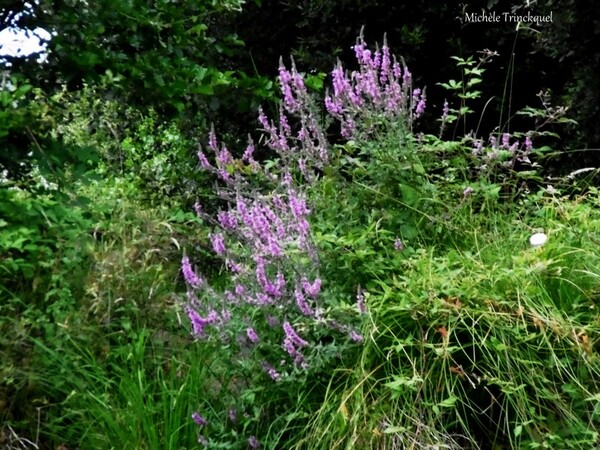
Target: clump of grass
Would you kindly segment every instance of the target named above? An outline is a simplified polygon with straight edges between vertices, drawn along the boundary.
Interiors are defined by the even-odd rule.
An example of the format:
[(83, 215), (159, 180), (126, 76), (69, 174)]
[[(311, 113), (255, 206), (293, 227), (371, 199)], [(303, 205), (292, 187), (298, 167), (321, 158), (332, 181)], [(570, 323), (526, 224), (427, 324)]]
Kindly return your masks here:
[[(408, 257), (401, 253), (389, 265), (395, 269), (387, 278), (380, 278), (369, 285), (372, 322), (365, 333), (368, 338), (358, 365), (339, 371), (343, 381), (331, 387), (322, 406), (307, 425), (305, 438), (294, 448), (309, 448), (307, 443), (319, 441), (317, 448), (461, 448), (591, 448), (598, 444), (600, 369), (597, 339), (600, 328), (596, 309), (600, 263), (598, 252), (600, 214), (593, 196), (575, 202), (541, 195), (528, 200), (536, 204), (530, 214), (489, 211), (486, 215), (471, 214), (466, 207), (447, 226), (461, 225), (462, 232), (449, 241), (418, 249)], [(544, 230), (550, 238), (542, 248), (530, 248), (528, 240), (533, 230)]]
[[(45, 383), (49, 395), (63, 400), (42, 407), (44, 422), (43, 433), (50, 441), (85, 448), (103, 449), (122, 448), (126, 449), (155, 448), (173, 449), (192, 448), (197, 445), (198, 429), (190, 419), (195, 408), (207, 401), (211, 390), (211, 364), (217, 354), (206, 347), (189, 348), (184, 342), (167, 341), (164, 335), (151, 335), (149, 331), (141, 331), (135, 340), (115, 348), (113, 353), (100, 357), (72, 340), (68, 351), (78, 356), (78, 362), (68, 376), (58, 371), (46, 373)], [(56, 361), (53, 367), (57, 368), (64, 355), (39, 343), (46, 351), (48, 360)]]

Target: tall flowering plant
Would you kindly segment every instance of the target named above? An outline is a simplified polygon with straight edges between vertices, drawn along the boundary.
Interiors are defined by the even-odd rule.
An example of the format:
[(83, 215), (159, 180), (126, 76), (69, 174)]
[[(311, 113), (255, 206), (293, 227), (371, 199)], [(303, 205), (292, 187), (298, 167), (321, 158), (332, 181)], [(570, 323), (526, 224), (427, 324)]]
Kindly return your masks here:
[(360, 68), (347, 75), (339, 61), (332, 73), (333, 90), (325, 97), (325, 105), (328, 112), (341, 123), (341, 136), (351, 139), (364, 125), (369, 123), (373, 117), (388, 119), (387, 124), (391, 121), (398, 121), (410, 129), (415, 119), (419, 118), (425, 110), (426, 104), (425, 91), (418, 88), (413, 88), (411, 72), (394, 57), (390, 55), (390, 50), (385, 41), (382, 47), (374, 52), (368, 49), (361, 33), (356, 44), (353, 48)]
[[(214, 129), (210, 132), (207, 146), (198, 152), (199, 166), (214, 175), (218, 183), (216, 194), (222, 201), (223, 208), (214, 216), (204, 213), (201, 203), (196, 204), (197, 215), (215, 227), (209, 237), (213, 252), (222, 259), (229, 276), (229, 288), (217, 291), (196, 271), (187, 255), (182, 258), (182, 270), (188, 289), (187, 313), (194, 337), (201, 340), (218, 340), (233, 352), (231, 358), (262, 374), (263, 379), (280, 383), (332, 363), (327, 355), (337, 354), (329, 346), (361, 343), (360, 316), (368, 312), (360, 289), (354, 313), (341, 321), (331, 313), (334, 308), (327, 302), (326, 289), (329, 280), (321, 279), (318, 250), (311, 237), (309, 190), (318, 180), (318, 172), (330, 164), (330, 146), (326, 137), (320, 111), (293, 62), (289, 69), (280, 61), (279, 82), (283, 96), (276, 123), (260, 108), (258, 119), (264, 132), (262, 141), (276, 156), (275, 163), (261, 164), (254, 159), (255, 145), (250, 138), (242, 157), (237, 160), (224, 144), (219, 142)], [(387, 45), (371, 56), (361, 37), (355, 49), (361, 70), (347, 74), (338, 65), (333, 73), (334, 92), (325, 99), (326, 111), (342, 124), (342, 134), (350, 138), (363, 110), (374, 110), (391, 118), (403, 117), (410, 122), (421, 113), (424, 106), (424, 94), (419, 90), (409, 91), (410, 73), (391, 58)]]

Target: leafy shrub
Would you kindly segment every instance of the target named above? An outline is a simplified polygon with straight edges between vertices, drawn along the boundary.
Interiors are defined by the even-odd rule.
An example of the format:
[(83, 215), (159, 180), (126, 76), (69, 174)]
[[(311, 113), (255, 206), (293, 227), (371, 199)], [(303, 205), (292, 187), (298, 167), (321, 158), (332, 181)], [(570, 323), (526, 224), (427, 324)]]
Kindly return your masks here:
[(60, 347), (63, 338), (60, 326), (76, 320), (73, 316), (79, 300), (85, 293), (85, 278), (90, 265), (89, 252), (91, 222), (79, 205), (66, 201), (55, 192), (39, 191), (37, 197), (26, 191), (6, 186), (0, 190), (0, 208), (2, 220), (0, 220), (0, 270), (2, 277), (0, 289), (0, 346), (6, 350), (6, 357), (3, 361), (0, 389), (1, 402), (7, 406), (5, 411), (19, 411), (15, 417), (19, 417), (32, 406), (24, 399), (36, 389), (30, 384), (29, 371), (32, 365), (32, 348), (30, 337), (45, 338)]
[[(597, 444), (596, 381), (599, 368), (589, 338), (597, 327), (594, 311), (595, 284), (600, 269), (587, 244), (572, 237), (580, 222), (561, 227), (558, 216), (568, 214), (550, 191), (501, 195), (505, 187), (519, 186), (521, 163), (534, 170), (533, 144), (527, 134), (504, 135), (473, 152), (473, 137), (428, 147), (425, 139), (413, 136), (411, 128), (424, 103), (423, 92), (403, 84), (405, 69), (386, 62), (387, 47), (369, 53), (360, 38), (356, 50), (360, 69), (347, 76), (338, 66), (333, 73), (333, 91), (325, 100), (326, 109), (339, 123), (346, 142), (330, 149), (320, 135), (297, 72), (280, 68), (283, 102), (278, 127), (260, 113), (267, 144), (280, 157), (262, 167), (253, 160), (251, 144), (240, 163), (211, 134), (208, 146), (216, 156), (214, 165), (200, 152), (200, 165), (215, 175), (225, 187), (218, 192), (225, 206), (215, 220), (198, 209), (199, 215), (217, 227), (209, 238), (214, 251), (223, 258), (232, 280), (223, 291), (213, 290), (184, 257), (182, 270), (191, 289), (188, 313), (196, 338), (225, 342), (228, 376), (249, 380), (241, 385), (227, 386), (221, 394), (250, 401), (237, 408), (251, 415), (240, 423), (250, 446), (286, 444), (289, 448), (447, 447), (452, 448), (530, 447), (588, 448)], [(223, 435), (226, 412), (194, 415), (202, 440), (213, 445), (245, 445)], [(341, 336), (316, 327), (351, 319), (364, 310), (360, 351), (345, 346)], [(540, 249), (528, 249), (528, 236), (540, 228), (550, 233), (550, 243)], [(327, 344), (339, 357), (320, 359), (323, 369), (313, 370), (315, 343), (328, 356)], [(315, 286), (306, 271), (319, 267), (318, 299), (305, 304)], [(593, 208), (577, 202), (569, 207), (586, 218)], [(269, 188), (260, 193), (247, 179), (257, 179)], [(394, 77), (381, 77), (382, 66), (389, 67)], [(283, 355), (287, 359), (278, 367), (266, 358), (278, 359)], [(278, 406), (289, 403), (292, 413), (285, 414)], [(269, 326), (269, 316), (280, 317), (276, 326)], [(309, 229), (314, 247), (304, 244)], [(581, 266), (577, 254), (585, 254), (587, 263)], [(347, 331), (343, 321), (333, 328)], [(287, 117), (299, 112), (294, 122)], [(538, 177), (531, 169), (527, 177)]]

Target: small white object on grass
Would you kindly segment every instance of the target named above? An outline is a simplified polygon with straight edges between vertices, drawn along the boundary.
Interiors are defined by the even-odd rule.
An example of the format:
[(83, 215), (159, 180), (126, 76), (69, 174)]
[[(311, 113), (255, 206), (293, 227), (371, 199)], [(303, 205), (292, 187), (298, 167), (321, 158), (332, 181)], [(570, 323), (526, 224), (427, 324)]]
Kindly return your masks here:
[(533, 234), (530, 238), (530, 243), (532, 247), (539, 247), (543, 245), (547, 242), (548, 238), (547, 234), (541, 233), (535, 233), (537, 234)]

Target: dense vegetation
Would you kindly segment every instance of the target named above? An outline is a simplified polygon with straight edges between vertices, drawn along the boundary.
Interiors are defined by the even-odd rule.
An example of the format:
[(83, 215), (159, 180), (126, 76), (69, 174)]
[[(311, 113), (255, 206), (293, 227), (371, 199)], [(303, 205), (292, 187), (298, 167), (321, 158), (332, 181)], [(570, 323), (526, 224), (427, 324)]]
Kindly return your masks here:
[[(590, 449), (600, 446), (600, 360), (598, 354), (600, 279), (600, 200), (594, 183), (598, 170), (577, 164), (576, 153), (588, 164), (598, 159), (584, 148), (597, 144), (598, 88), (592, 76), (599, 60), (593, 39), (570, 34), (573, 23), (590, 31), (598, 16), (588, 2), (565, 0), (532, 6), (539, 14), (556, 13), (554, 26), (530, 27), (448, 26), (449, 46), (431, 41), (432, 31), (463, 11), (419, 1), (411, 6), (378, 2), (174, 2), (170, 1), (88, 2), (41, 0), (37, 4), (16, 0), (0, 10), (2, 24), (31, 28), (42, 26), (53, 33), (45, 63), (36, 58), (5, 58), (0, 104), (0, 449), (371, 449)], [(551, 78), (548, 57), (574, 63)], [(386, 23), (378, 8), (387, 8), (406, 22)], [(356, 28), (340, 24), (341, 15), (356, 19)], [(526, 4), (513, 1), (512, 12), (526, 12)], [(486, 12), (500, 7), (490, 0)]]

